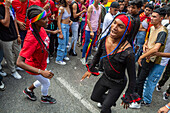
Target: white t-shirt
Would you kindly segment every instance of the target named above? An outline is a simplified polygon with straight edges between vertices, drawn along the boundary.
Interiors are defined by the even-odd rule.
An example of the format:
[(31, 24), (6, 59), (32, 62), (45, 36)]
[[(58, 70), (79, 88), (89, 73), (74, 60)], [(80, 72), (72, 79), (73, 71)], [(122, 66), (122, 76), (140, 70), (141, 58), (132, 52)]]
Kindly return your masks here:
[[(165, 50), (164, 48), (164, 53), (170, 53), (170, 23), (167, 27), (168, 31), (168, 36), (166, 41)], [(160, 64), (160, 65), (165, 66), (167, 65), (170, 58), (164, 57), (163, 56)], [(166, 26), (165, 25), (170, 22), (169, 21), (169, 20), (165, 19), (167, 20), (162, 20), (162, 25)]]
[[(110, 27), (109, 25), (112, 21), (113, 20), (115, 15), (111, 15), (111, 13), (107, 13), (104, 18), (102, 31), (103, 35), (102, 33), (102, 37), (103, 37), (108, 33), (111, 26)], [(109, 28), (103, 33), (103, 31), (109, 26)]]

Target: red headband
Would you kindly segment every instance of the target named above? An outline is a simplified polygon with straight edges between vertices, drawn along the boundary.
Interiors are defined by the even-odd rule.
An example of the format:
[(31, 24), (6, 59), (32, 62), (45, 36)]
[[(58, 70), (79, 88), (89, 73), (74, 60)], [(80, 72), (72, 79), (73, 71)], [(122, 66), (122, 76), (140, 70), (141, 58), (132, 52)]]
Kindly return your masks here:
[[(122, 14), (120, 16), (119, 14), (116, 18), (116, 19), (120, 19), (125, 25), (127, 28), (128, 22), (128, 17)], [(128, 30), (130, 33), (131, 27), (131, 20), (129, 24)]]

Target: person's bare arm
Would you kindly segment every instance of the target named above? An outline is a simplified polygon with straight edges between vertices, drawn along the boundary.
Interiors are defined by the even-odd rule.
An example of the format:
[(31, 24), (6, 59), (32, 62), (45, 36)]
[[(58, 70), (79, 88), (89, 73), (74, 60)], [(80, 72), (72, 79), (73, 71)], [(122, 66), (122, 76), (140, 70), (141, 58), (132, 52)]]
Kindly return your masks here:
[(16, 62), (17, 66), (18, 66), (24, 69), (24, 70), (38, 74), (41, 74), (43, 77), (51, 79), (54, 75), (53, 73), (47, 70), (42, 70), (31, 66), (25, 63), (25, 59), (26, 60), (24, 57), (20, 56), (19, 56), (17, 60), (17, 64)]
[(86, 12), (86, 9), (85, 9), (82, 11), (78, 13), (76, 13), (77, 11), (77, 4), (75, 2), (72, 7), (73, 7), (73, 17), (76, 18), (82, 14), (82, 13)]
[[(99, 18), (98, 24), (99, 22), (98, 27), (98, 34), (97, 32), (98, 36), (100, 34), (100, 30), (101, 20), (101, 15), (102, 17), (101, 12)], [(101, 9), (102, 11), (102, 6)]]
[(18, 28), (17, 23), (16, 17), (14, 21), (14, 22), (17, 34), (18, 37), (17, 40), (19, 46), (21, 44), (21, 40)]
[(138, 62), (140, 66), (142, 66), (141, 63), (142, 59), (151, 55), (159, 51), (160, 47), (161, 47), (161, 43), (156, 43), (154, 47), (153, 48), (149, 50), (145, 53), (139, 57)]
[(10, 6), (11, 4), (9, 0), (6, 0), (5, 3), (5, 18), (4, 19), (0, 19), (0, 23), (6, 27), (9, 27), (10, 21), (10, 13), (9, 9), (10, 11)]
[(87, 12), (87, 24), (91, 32), (93, 32), (90, 21), (91, 15), (93, 10), (93, 6), (91, 5), (90, 5)]
[(157, 52), (153, 55), (158, 56), (165, 57), (169, 57), (170, 59), (170, 53)]
[(63, 36), (61, 28), (61, 19), (64, 12), (64, 8), (62, 7), (60, 7), (58, 13), (58, 18), (57, 16), (58, 20), (57, 18), (58, 22), (57, 20), (58, 28), (60, 31), (61, 31), (59, 35), (59, 38), (63, 39)]

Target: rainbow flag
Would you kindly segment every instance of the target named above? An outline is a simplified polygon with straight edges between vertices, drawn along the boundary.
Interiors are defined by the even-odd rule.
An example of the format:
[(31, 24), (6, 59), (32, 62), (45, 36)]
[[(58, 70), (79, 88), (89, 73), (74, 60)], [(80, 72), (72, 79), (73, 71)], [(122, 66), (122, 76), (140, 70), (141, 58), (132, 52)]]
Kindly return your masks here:
[(104, 5), (107, 11), (108, 11), (108, 10), (110, 7), (111, 3), (115, 1), (116, 0), (108, 0), (107, 4), (105, 5)]
[(92, 40), (91, 38), (87, 49), (86, 56), (85, 57), (87, 63), (87, 60), (90, 50), (92, 44)]

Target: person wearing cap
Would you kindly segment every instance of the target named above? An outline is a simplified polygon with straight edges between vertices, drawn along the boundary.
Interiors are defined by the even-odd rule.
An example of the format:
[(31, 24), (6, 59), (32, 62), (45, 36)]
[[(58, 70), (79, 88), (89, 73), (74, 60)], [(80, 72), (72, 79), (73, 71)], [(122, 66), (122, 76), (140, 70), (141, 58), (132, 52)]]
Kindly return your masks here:
[[(106, 36), (109, 31), (110, 26), (111, 28), (111, 23), (114, 17), (118, 12), (119, 10), (119, 6), (120, 6), (118, 2), (112, 2), (110, 8), (110, 10), (105, 16), (102, 29), (102, 37)], [(109, 27), (106, 31), (104, 30), (108, 27)]]
[[(125, 75), (125, 69), (127, 68), (128, 75), (129, 81), (128, 87), (125, 93), (121, 99), (122, 99), (122, 105), (127, 109), (129, 104), (133, 101), (136, 102), (136, 101), (140, 101), (140, 99), (138, 95), (134, 93), (134, 87), (136, 82), (135, 63), (135, 58), (133, 50), (131, 45), (128, 40), (131, 40), (131, 34), (133, 31), (133, 22), (129, 15), (124, 14), (120, 14), (116, 16), (111, 25), (110, 31), (110, 34), (108, 34), (103, 38), (101, 40), (99, 46), (99, 48), (92, 61), (90, 62), (86, 65), (88, 70), (83, 76), (81, 80), (81, 81), (85, 79), (86, 77), (89, 78), (92, 74), (96, 76), (100, 74), (98, 72), (95, 67), (96, 65), (99, 61), (101, 58), (103, 61), (104, 72), (103, 74), (100, 78), (95, 85), (92, 93), (91, 98), (93, 101), (98, 102), (102, 104), (101, 111), (101, 113), (111, 113), (111, 108), (112, 106), (116, 106), (116, 102), (125, 88), (127, 81), (127, 79)], [(107, 91), (109, 92), (106, 96), (105, 92)]]
[(151, 17), (151, 24), (153, 24), (153, 25), (150, 29), (149, 37), (145, 42), (144, 46), (143, 47), (143, 55), (140, 56), (138, 60), (139, 65), (141, 66), (141, 70), (137, 80), (136, 89), (137, 92), (141, 98), (143, 93), (143, 100), (140, 105), (140, 103), (132, 103), (130, 106), (130, 108), (140, 108), (140, 106), (141, 104), (147, 106), (149, 106), (151, 103), (152, 99), (152, 95), (155, 87), (158, 82), (165, 67), (165, 64), (162, 63), (162, 57), (152, 56), (151, 55), (159, 51), (163, 52), (165, 48), (167, 37), (168, 32), (166, 28), (161, 23), (164, 18), (166, 14), (166, 10), (163, 8), (159, 8), (155, 10), (154, 10)]

